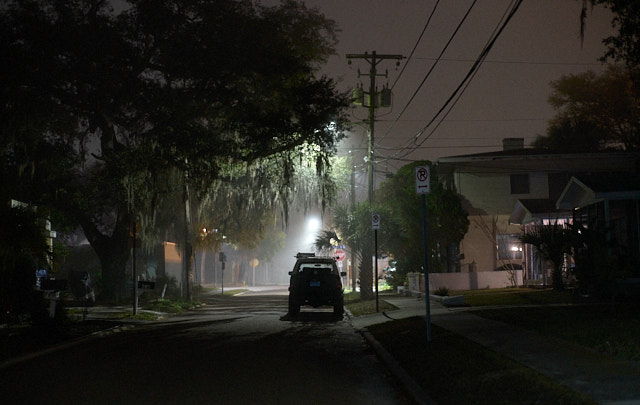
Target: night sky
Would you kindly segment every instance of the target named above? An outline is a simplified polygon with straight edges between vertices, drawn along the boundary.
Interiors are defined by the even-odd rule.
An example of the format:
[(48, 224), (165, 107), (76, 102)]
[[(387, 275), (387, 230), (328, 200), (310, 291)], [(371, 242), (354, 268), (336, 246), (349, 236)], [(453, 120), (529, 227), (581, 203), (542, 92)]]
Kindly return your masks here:
[[(525, 0), (505, 29), (461, 97), (439, 126), (442, 115), (418, 137), (419, 148), (411, 141), (431, 120), (460, 83), (500, 22), (503, 15), (513, 2), (505, 0), (481, 0), (476, 3), (440, 61), (416, 93), (418, 87), (473, 2), (469, 0), (441, 0), (414, 53), (400, 77), (402, 66), (396, 71), (395, 60), (379, 63), (379, 73), (389, 69), (388, 79), (378, 78), (379, 89), (385, 84), (393, 85), (393, 107), (378, 109), (375, 135), (378, 170), (392, 172), (410, 161), (501, 150), (503, 137), (523, 137), (527, 146), (540, 134), (545, 134), (548, 121), (555, 113), (547, 103), (550, 92), (549, 82), (565, 74), (602, 70), (603, 66), (597, 59), (604, 54), (603, 38), (613, 33), (610, 14), (600, 7), (589, 13), (583, 45), (579, 37), (581, 0)], [(306, 0), (305, 5), (319, 9), (326, 17), (336, 21), (340, 29), (337, 55), (331, 58), (324, 72), (340, 81), (340, 89), (346, 90), (361, 82), (368, 88), (369, 77), (357, 78), (357, 68), (363, 73), (368, 72), (369, 64), (356, 60), (349, 66), (345, 55), (375, 51), (379, 54), (398, 54), (409, 56), (426, 24), (436, 2), (424, 0)], [(342, 144), (346, 148), (366, 148), (365, 129), (355, 124), (353, 134)], [(367, 109), (357, 106), (352, 112), (352, 122), (361, 122), (367, 118)], [(404, 150), (398, 149), (408, 145), (412, 147)]]

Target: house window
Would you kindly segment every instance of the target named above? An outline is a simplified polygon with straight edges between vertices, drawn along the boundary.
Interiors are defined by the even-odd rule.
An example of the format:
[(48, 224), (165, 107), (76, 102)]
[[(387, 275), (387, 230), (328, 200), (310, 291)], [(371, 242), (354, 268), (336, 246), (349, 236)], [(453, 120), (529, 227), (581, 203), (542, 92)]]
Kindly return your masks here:
[(498, 258), (500, 260), (523, 260), (523, 247), (521, 242), (517, 234), (497, 234)]
[(529, 194), (530, 190), (529, 181), (529, 174), (510, 174), (510, 180), (511, 194)]

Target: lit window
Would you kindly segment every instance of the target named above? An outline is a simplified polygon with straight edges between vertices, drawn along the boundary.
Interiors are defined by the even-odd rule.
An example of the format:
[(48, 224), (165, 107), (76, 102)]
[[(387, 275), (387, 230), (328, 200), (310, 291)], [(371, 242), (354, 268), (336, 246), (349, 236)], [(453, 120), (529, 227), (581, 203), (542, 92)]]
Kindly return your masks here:
[(498, 252), (498, 258), (501, 260), (519, 260), (523, 259), (523, 249), (522, 244), (519, 239), (517, 234), (500, 234), (497, 236)]
[(546, 226), (549, 225), (556, 225), (564, 227), (572, 222), (571, 219), (560, 218), (556, 218), (554, 219), (544, 219), (542, 220), (542, 224)]

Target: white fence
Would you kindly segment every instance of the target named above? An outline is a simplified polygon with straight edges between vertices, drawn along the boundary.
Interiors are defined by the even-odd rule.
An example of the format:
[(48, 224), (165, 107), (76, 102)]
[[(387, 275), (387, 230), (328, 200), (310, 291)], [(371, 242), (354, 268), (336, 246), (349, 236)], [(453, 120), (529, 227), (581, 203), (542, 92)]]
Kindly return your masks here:
[[(460, 273), (429, 273), (429, 290), (431, 292), (440, 288), (446, 288), (450, 290), (469, 290), (513, 287), (523, 285), (523, 270), (514, 270), (510, 271), (496, 271), (482, 272)], [(423, 275), (419, 273), (408, 273), (409, 291), (417, 291), (424, 292), (424, 284)]]

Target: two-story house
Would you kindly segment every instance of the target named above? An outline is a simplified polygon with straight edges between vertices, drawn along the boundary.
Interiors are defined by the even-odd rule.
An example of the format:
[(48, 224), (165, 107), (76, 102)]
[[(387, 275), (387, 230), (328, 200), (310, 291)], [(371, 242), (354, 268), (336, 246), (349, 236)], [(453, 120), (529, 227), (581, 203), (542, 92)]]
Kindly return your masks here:
[(555, 153), (547, 150), (525, 149), (523, 138), (510, 138), (503, 140), (503, 151), (440, 158), (437, 162), (440, 179), (446, 186), (458, 193), (469, 215), (470, 227), (460, 246), (460, 262), (457, 270), (461, 272), (487, 272), (506, 269), (524, 269), (524, 280), (542, 280), (544, 276), (542, 265), (533, 253), (527, 251), (528, 247), (521, 244), (519, 239), (528, 225), (567, 221), (572, 218), (574, 206), (567, 202), (558, 206), (558, 200), (572, 178), (600, 173), (615, 176), (631, 176), (637, 173), (640, 154), (627, 152), (569, 153)]

